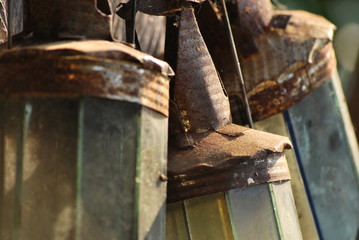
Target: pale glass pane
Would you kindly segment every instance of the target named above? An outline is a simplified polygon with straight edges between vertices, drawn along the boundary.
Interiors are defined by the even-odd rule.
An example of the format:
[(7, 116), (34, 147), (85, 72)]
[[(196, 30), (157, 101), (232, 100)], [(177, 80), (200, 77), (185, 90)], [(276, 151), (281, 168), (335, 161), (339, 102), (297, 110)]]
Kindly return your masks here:
[(294, 200), (293, 198), (291, 186), (289, 181), (278, 183), (271, 183), (271, 190), (273, 191), (275, 200), (275, 206), (277, 210), (280, 227), (281, 228), (284, 239), (297, 240), (303, 239), (302, 237), (298, 218)]
[(263, 184), (241, 189), (235, 189), (227, 192), (227, 197), (230, 207), (232, 223), (236, 231), (239, 240), (275, 240), (280, 239), (279, 230), (277, 227), (276, 218), (272, 204), (271, 195), (269, 189), (268, 184)]
[[(291, 176), (291, 181), (290, 181), (297, 210), (299, 216), (299, 220), (303, 236), (304, 239), (319, 240), (319, 237), (310, 205), (301, 174), (294, 150), (286, 150), (285, 154), (290, 172)], [(254, 123), (256, 130), (266, 131), (275, 134), (289, 137), (288, 130), (282, 113), (281, 113)]]
[(213, 240), (224, 239), (229, 240), (234, 239), (228, 211), (227, 203), (225, 198), (224, 193), (218, 193), (186, 200), (184, 202), (190, 234), (192, 240)]

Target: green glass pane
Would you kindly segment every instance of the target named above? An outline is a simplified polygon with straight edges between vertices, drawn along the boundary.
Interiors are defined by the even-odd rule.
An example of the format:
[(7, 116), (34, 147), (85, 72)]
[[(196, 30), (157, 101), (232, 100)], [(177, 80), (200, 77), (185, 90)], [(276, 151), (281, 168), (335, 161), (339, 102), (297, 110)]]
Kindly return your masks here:
[(21, 113), (17, 104), (15, 101), (5, 101), (1, 98), (0, 105), (0, 115), (1, 147), (0, 177), (1, 181), (0, 210), (0, 222), (1, 224), (0, 239), (11, 239), (13, 236), (12, 231), (13, 233), (15, 219), (14, 216), (15, 196), (16, 170), (16, 146), (17, 132), (20, 131), (19, 126), (21, 126)]
[(236, 231), (239, 240), (264, 240), (262, 239), (271, 240), (275, 240), (280, 239), (280, 232), (277, 226), (276, 218), (272, 203), (272, 197), (267, 183), (242, 189), (236, 189), (228, 191), (226, 195), (230, 207), (232, 224)]
[(277, 220), (281, 230), (284, 239), (298, 240), (302, 239), (301, 231), (300, 229), (299, 222), (296, 209), (295, 204), (292, 193), (291, 186), (289, 180), (284, 182), (276, 183), (270, 183), (270, 189), (273, 195), (273, 204), (277, 211)]
[[(2, 160), (4, 166), (4, 176), (2, 214), (2, 227), (3, 239), (54, 239), (58, 238), (69, 239), (74, 237), (74, 220), (76, 190), (75, 186), (76, 160), (76, 121), (72, 121), (77, 117), (75, 102), (70, 100), (40, 99), (16, 99), (7, 99), (4, 104), (2, 123), (3, 132), (2, 137), (5, 144), (5, 154)], [(15, 213), (20, 219), (12, 218)], [(22, 134), (23, 140), (18, 137)]]
[(161, 114), (146, 107), (141, 107), (140, 120), (140, 133), (138, 137), (140, 142), (140, 150), (141, 152), (138, 157), (140, 160), (137, 176), (141, 179), (139, 183), (139, 197), (138, 195), (139, 212), (138, 223), (139, 239), (154, 240), (158, 240), (165, 239), (166, 223), (166, 181), (161, 181), (160, 174), (166, 175), (167, 169), (167, 145), (168, 119)]
[(179, 202), (173, 203), (167, 205), (167, 212), (166, 219), (167, 217), (166, 226), (166, 239), (169, 240), (190, 240), (190, 237), (187, 225), (187, 221), (186, 219), (185, 212), (183, 204), (183, 201)]
[[(355, 163), (358, 158), (355, 140), (351, 138), (353, 129), (347, 125), (347, 121), (343, 105), (345, 105), (343, 96), (337, 94), (341, 91), (337, 82), (334, 86), (332, 82), (328, 82), (319, 87), (311, 94), (302, 101), (287, 111), (288, 117), (286, 120), (290, 121), (292, 128), (292, 138), (295, 138), (302, 168), (308, 183), (308, 195), (313, 203), (314, 210), (317, 216), (319, 225), (324, 239), (332, 240), (343, 239), (355, 239), (358, 231), (359, 221), (359, 195), (358, 172)], [(333, 77), (334, 84), (339, 79)]]
[(61, 239), (65, 240), (76, 239), (165, 239), (165, 182), (160, 181), (159, 174), (165, 174), (167, 153), (167, 117), (136, 104), (95, 98), (73, 99), (57, 98), (12, 98), (0, 100), (0, 154), (0, 188), (1, 192), (0, 209), (0, 239), (27, 239), (31, 240), (46, 239)]
[(192, 240), (213, 240), (224, 239), (229, 240), (234, 239), (228, 211), (227, 203), (225, 198), (224, 193), (217, 193), (213, 194), (186, 200), (185, 199), (184, 203), (190, 234)]
[(128, 239), (132, 236), (136, 236), (136, 227), (134, 223), (137, 221), (135, 210), (136, 206), (135, 195), (135, 188), (136, 184), (135, 179), (136, 170), (138, 121), (140, 106), (131, 103), (91, 98), (85, 98), (80, 105), (80, 115), (83, 114), (83, 122), (79, 121), (79, 130), (83, 135), (78, 147), (81, 153), (79, 161), (78, 178), (79, 197), (77, 212), (80, 216), (78, 218), (78, 236), (82, 239), (117, 239), (121, 238)]

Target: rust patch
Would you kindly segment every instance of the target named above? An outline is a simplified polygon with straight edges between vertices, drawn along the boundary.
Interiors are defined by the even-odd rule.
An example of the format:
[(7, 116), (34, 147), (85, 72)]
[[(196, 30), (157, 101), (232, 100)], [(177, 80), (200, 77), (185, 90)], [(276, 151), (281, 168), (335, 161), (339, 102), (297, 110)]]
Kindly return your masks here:
[[(145, 54), (138, 54), (133, 48), (129, 53), (122, 51), (120, 45), (114, 43), (112, 49), (110, 44), (105, 44), (101, 41), (95, 41), (88, 45), (86, 42), (81, 42), (31, 47), (5, 52), (0, 55), (0, 87), (2, 91), (2, 95), (9, 96), (21, 95), (26, 96), (91, 96), (125, 101), (134, 102), (148, 107), (168, 116), (169, 84), (168, 78), (160, 72), (161, 64), (166, 64), (158, 60), (150, 62), (151, 56), (147, 60)], [(97, 45), (98, 49), (90, 47), (92, 43)], [(143, 64), (138, 63), (142, 60)]]
[(186, 132), (202, 132), (223, 126), (231, 122), (230, 107), (226, 96), (220, 82), (213, 62), (210, 56), (206, 46), (200, 33), (194, 16), (193, 9), (186, 9), (181, 12), (181, 17), (179, 29), (179, 38), (177, 66), (176, 69), (177, 74), (174, 85), (174, 100), (176, 103), (183, 127)]
[[(336, 62), (333, 47), (331, 42), (335, 26), (322, 17), (302, 11), (283, 11), (273, 10), (269, 1), (240, 1), (237, 6), (229, 5), (233, 24), (232, 28), (236, 42), (251, 109), (253, 120), (257, 121), (283, 111), (297, 103), (325, 81), (329, 80), (336, 68)], [(234, 64), (235, 63), (227, 60), (231, 50), (223, 43), (228, 41), (220, 18), (214, 16), (213, 12), (218, 11), (213, 5), (202, 9), (206, 12), (199, 15), (201, 30), (230, 98), (232, 115), (235, 123), (246, 124), (246, 119), (241, 113), (244, 108)], [(211, 30), (205, 25), (208, 17), (211, 17)]]
[(283, 150), (292, 147), (288, 138), (251, 129), (232, 124), (230, 124), (219, 130), (227, 133), (209, 132), (197, 134), (193, 136), (196, 142), (195, 148), (178, 150), (177, 141), (172, 141), (175, 139), (170, 137), (169, 150), (168, 181), (168, 201), (177, 201), (192, 197), (214, 193), (236, 188), (248, 187), (247, 179), (252, 178), (255, 184), (260, 184), (277, 181), (290, 179), (290, 175), (284, 155)]
[[(219, 79), (210, 55), (199, 31), (192, 9), (186, 9), (181, 12), (177, 66), (174, 87), (174, 97), (171, 112), (170, 130), (168, 162), (168, 202), (224, 191), (235, 188), (247, 187), (249, 182), (253, 184), (262, 184), (268, 182), (286, 180), (290, 179), (289, 172), (283, 150), (292, 147), (288, 138), (246, 128), (231, 123), (228, 99), (225, 94)], [(173, 131), (176, 126), (181, 128)]]

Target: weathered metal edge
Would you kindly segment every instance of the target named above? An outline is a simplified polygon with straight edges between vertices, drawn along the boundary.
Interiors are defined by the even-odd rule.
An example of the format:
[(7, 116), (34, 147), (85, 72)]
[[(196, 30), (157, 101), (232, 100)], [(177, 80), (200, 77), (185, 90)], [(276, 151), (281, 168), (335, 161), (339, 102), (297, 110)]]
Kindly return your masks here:
[(81, 55), (69, 56), (50, 51), (45, 54), (33, 56), (19, 54), (19, 52), (14, 52), (14, 58), (9, 51), (5, 59), (4, 55), (0, 55), (0, 87), (2, 96), (59, 96), (63, 97), (68, 96), (90, 96), (131, 102), (140, 104), (159, 112), (168, 117), (169, 91), (169, 79), (159, 72), (143, 69), (141, 65), (124, 60), (105, 59), (86, 55)]
[(10, 54), (13, 58), (16, 54), (19, 57), (23, 57), (24, 55), (35, 56), (47, 54), (69, 55), (80, 55), (93, 56), (99, 58), (117, 60), (126, 60), (141, 64), (145, 68), (151, 70), (158, 71), (167, 76), (173, 76), (174, 72), (167, 62), (161, 60), (132, 48), (124, 44), (102, 40), (88, 40), (84, 41), (64, 41), (47, 44), (29, 46), (11, 50), (12, 51), (3, 51), (0, 55), (1, 58), (6, 58)]
[(292, 147), (288, 138), (238, 126), (238, 125), (231, 124), (216, 131), (186, 135), (181, 137), (190, 138), (195, 142), (194, 148), (180, 148), (174, 144), (181, 142), (173, 137), (170, 138), (168, 174), (168, 202), (172, 202), (194, 197), (228, 190), (236, 188), (242, 188), (247, 187), (252, 184), (261, 184), (290, 179), (290, 174), (284, 154), (284, 149)]

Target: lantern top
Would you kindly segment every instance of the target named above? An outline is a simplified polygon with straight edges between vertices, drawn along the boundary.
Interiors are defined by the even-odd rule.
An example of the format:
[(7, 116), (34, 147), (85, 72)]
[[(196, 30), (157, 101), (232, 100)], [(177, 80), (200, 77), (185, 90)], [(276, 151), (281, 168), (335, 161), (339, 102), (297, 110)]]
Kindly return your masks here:
[[(175, 138), (170, 138), (169, 147), (169, 151), (168, 176), (169, 180), (168, 195), (168, 201), (176, 201), (194, 197), (237, 188), (247, 187), (252, 184), (260, 184), (291, 179), (284, 153), (284, 149), (290, 149), (292, 146), (288, 138), (248, 128), (233, 124), (230, 124), (214, 131), (201, 133), (180, 135)], [(189, 140), (193, 142), (193, 147), (185, 146), (181, 149), (177, 142), (184, 142)], [(177, 138), (187, 138), (183, 140)]]
[(150, 108), (168, 116), (169, 84), (168, 77), (174, 74), (169, 65), (165, 62), (120, 43), (111, 42), (101, 40), (77, 41), (46, 44), (19, 48), (0, 53), (0, 80), (1, 96), (15, 96), (36, 97), (40, 96), (53, 97), (98, 97), (137, 103)]

